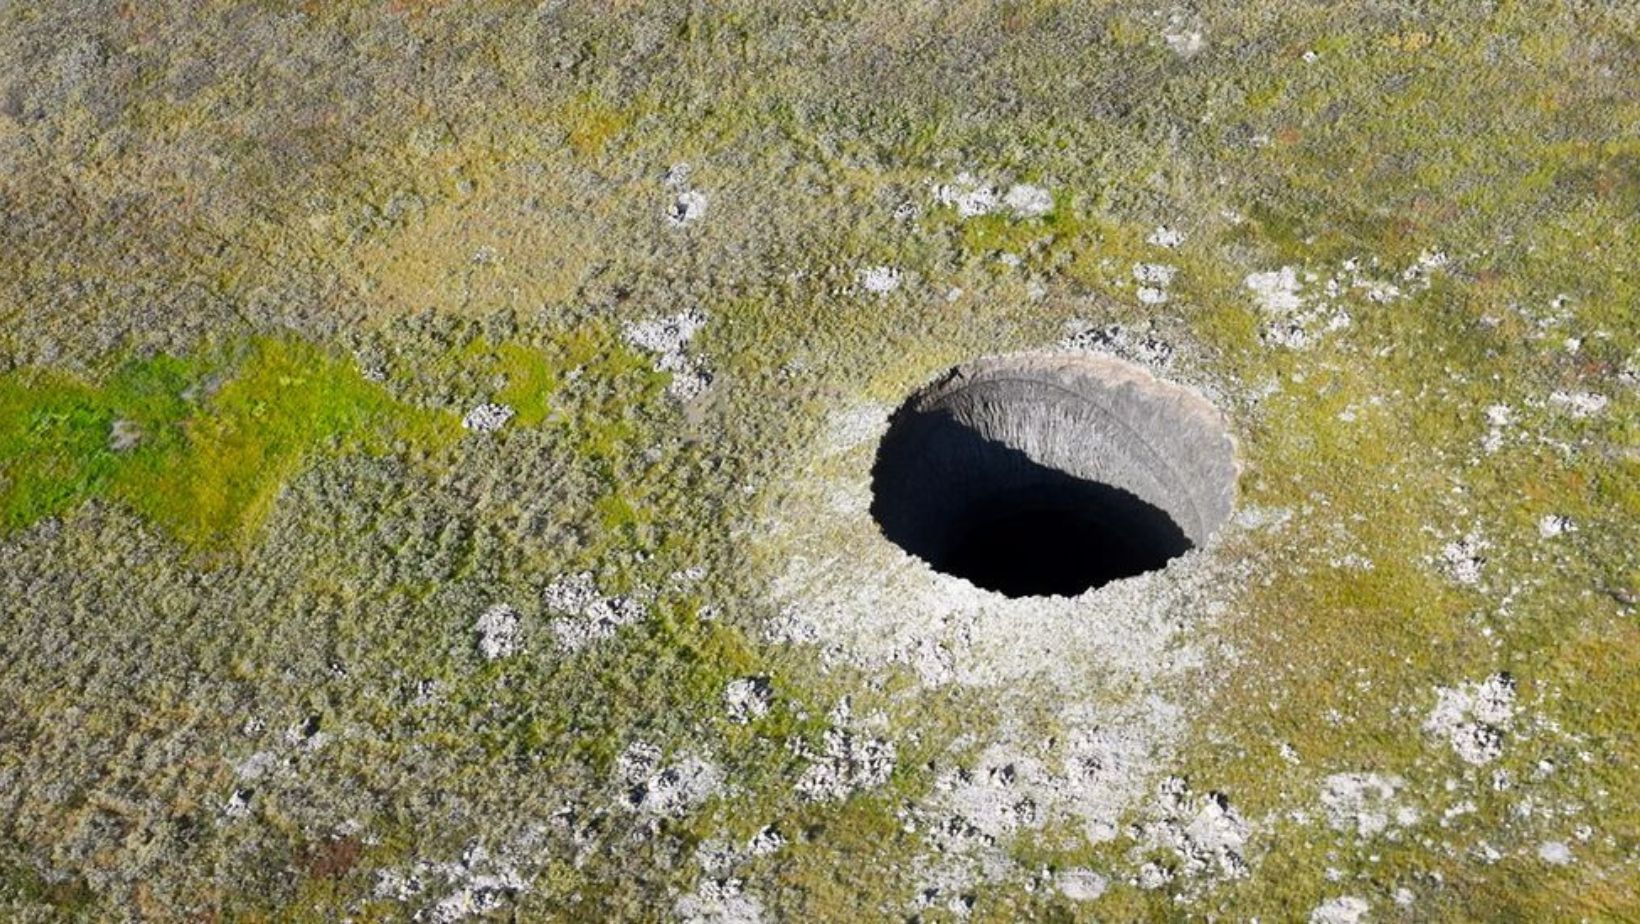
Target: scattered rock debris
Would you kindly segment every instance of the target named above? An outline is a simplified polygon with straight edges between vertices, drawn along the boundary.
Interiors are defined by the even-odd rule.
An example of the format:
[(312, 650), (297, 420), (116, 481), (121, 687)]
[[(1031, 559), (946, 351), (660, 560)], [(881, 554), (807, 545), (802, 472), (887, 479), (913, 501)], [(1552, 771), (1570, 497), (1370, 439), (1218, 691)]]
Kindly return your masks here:
[(655, 367), (657, 371), (670, 374), (669, 394), (681, 401), (690, 401), (705, 393), (713, 378), (700, 361), (686, 352), (686, 348), (708, 321), (703, 312), (690, 308), (665, 317), (629, 323), (623, 327), (622, 337), (627, 344), (655, 355)]
[[(1351, 315), (1330, 301), (1322, 301), (1310, 307), (1300, 293), (1305, 283), (1316, 281), (1318, 277), (1310, 272), (1301, 278), (1297, 268), (1287, 266), (1274, 271), (1251, 273), (1244, 280), (1244, 287), (1252, 293), (1254, 299), (1267, 319), (1261, 335), (1265, 342), (1288, 349), (1299, 350), (1310, 347), (1325, 334), (1345, 329), (1352, 323)], [(1333, 277), (1322, 289), (1327, 300), (1344, 295), (1345, 286), (1338, 277)]]
[(250, 800), (253, 794), (252, 790), (244, 788), (235, 788), (222, 810), (222, 814), (229, 819), (239, 819), (247, 817), (251, 814)]
[(434, 924), (448, 924), (499, 911), (511, 897), (530, 891), (528, 883), (513, 863), (505, 858), (492, 856), (481, 843), (474, 841), (468, 845), (458, 862), (418, 862), (406, 869), (386, 869), (378, 871), (373, 891), (376, 897), (408, 904), (426, 901), (429, 893), (441, 896), (415, 913), (412, 920)]
[(746, 724), (768, 714), (772, 700), (772, 685), (767, 677), (749, 677), (731, 680), (725, 690), (724, 697), (730, 720), (739, 724)]
[(1477, 533), (1471, 532), (1460, 539), (1446, 544), (1441, 550), (1441, 561), (1446, 574), (1459, 585), (1473, 586), (1480, 583), (1483, 568), (1487, 560), (1485, 552), (1491, 544)]
[(966, 172), (958, 175), (951, 183), (939, 186), (935, 190), (934, 197), (937, 204), (955, 208), (960, 217), (967, 218), (989, 214), (997, 208), (998, 195), (995, 187)]
[(1172, 363), (1175, 349), (1171, 343), (1159, 337), (1119, 325), (1095, 326), (1083, 320), (1072, 320), (1065, 325), (1065, 335), (1059, 342), (1059, 349), (1106, 353), (1159, 371), (1167, 369)]
[(1177, 249), (1187, 240), (1186, 235), (1181, 231), (1171, 228), (1166, 225), (1160, 225), (1146, 239), (1149, 244), (1166, 249)]
[(1342, 773), (1329, 776), (1323, 781), (1320, 798), (1329, 824), (1336, 831), (1353, 831), (1362, 838), (1374, 837), (1387, 831), (1392, 824), (1402, 827), (1415, 823), (1419, 816), (1418, 810), (1397, 803), (1397, 797), (1405, 783), (1399, 776), (1371, 773)]
[(1179, 866), (1168, 879), (1179, 876), (1208, 879), (1233, 879), (1247, 875), (1248, 867), (1242, 852), (1251, 831), (1250, 826), (1232, 807), (1227, 796), (1218, 792), (1210, 792), (1202, 796), (1193, 795), (1187, 783), (1180, 777), (1168, 777), (1159, 785), (1157, 803), (1160, 813), (1158, 820), (1141, 825), (1140, 842), (1152, 848), (1168, 848), (1178, 857)]
[(1371, 906), (1363, 899), (1351, 895), (1327, 900), (1312, 910), (1309, 919), (1310, 924), (1363, 924)]
[(710, 839), (701, 843), (696, 850), (696, 860), (703, 871), (714, 874), (722, 873), (748, 860), (775, 853), (785, 846), (787, 838), (773, 825), (767, 825), (754, 835), (742, 847), (737, 847), (721, 839)]
[(708, 879), (701, 880), (695, 892), (679, 899), (674, 909), (679, 924), (762, 924), (764, 909), (757, 897), (744, 893), (742, 880), (736, 878)]
[(903, 272), (896, 267), (881, 265), (863, 268), (858, 275), (859, 284), (868, 292), (878, 295), (885, 295), (898, 289), (903, 282)]
[(484, 658), (491, 661), (517, 653), (520, 643), (520, 615), (507, 604), (496, 604), (483, 611), (476, 620), (475, 629), (478, 636), (478, 648)]
[(1136, 263), (1132, 270), (1134, 278), (1140, 285), (1136, 293), (1139, 301), (1146, 305), (1157, 305), (1166, 303), (1168, 299), (1167, 289), (1177, 273), (1177, 268), (1168, 264), (1145, 263)]
[(613, 637), (620, 627), (638, 622), (647, 614), (643, 603), (633, 597), (625, 595), (606, 596), (600, 593), (590, 572), (582, 572), (555, 581), (542, 592), (542, 603), (546, 611), (558, 617), (549, 626), (560, 647), (567, 651), (576, 651), (591, 643)]
[(483, 403), (473, 408), (463, 417), (462, 426), (469, 431), (480, 433), (490, 433), (500, 430), (515, 414), (514, 409), (508, 405), (496, 403)]
[(1509, 428), (1513, 421), (1513, 411), (1508, 405), (1496, 404), (1486, 408), (1487, 430), (1482, 439), (1482, 449), (1487, 454), (1495, 453), (1502, 447)]
[(675, 227), (682, 227), (704, 218), (707, 208), (708, 200), (705, 194), (696, 190), (685, 190), (676, 194), (672, 204), (668, 207), (666, 215), (668, 223)]
[(846, 699), (831, 714), (832, 727), (825, 732), (819, 752), (799, 750), (810, 762), (796, 784), (797, 791), (808, 801), (821, 802), (840, 800), (857, 791), (874, 788), (887, 782), (896, 764), (896, 749), (892, 742), (872, 736), (853, 725), (849, 704)]
[(1142, 771), (1148, 767), (1142, 739), (1129, 728), (1085, 727), (1086, 718), (1068, 714), (1061, 717), (1074, 731), (1064, 743), (1043, 742), (1024, 747), (1002, 742), (991, 745), (976, 759), (938, 768), (933, 796), (912, 818), (939, 854), (976, 859), (981, 867), (994, 866), (1009, 838), (1023, 831), (1037, 829), (1048, 823), (1076, 822), (1089, 843), (1103, 843), (1116, 837), (1121, 814), (1144, 787)]
[(1564, 412), (1573, 419), (1585, 419), (1595, 416), (1605, 409), (1609, 402), (1609, 398), (1601, 394), (1589, 392), (1574, 392), (1556, 391), (1549, 395), (1548, 402), (1551, 407)]
[(1546, 514), (1539, 520), (1538, 529), (1540, 537), (1546, 539), (1555, 538), (1567, 533), (1576, 531), (1576, 526), (1570, 518), (1562, 515), (1552, 514)]
[(637, 741), (618, 758), (615, 769), (616, 782), (624, 789), (626, 806), (638, 813), (656, 820), (681, 817), (704, 802), (717, 792), (723, 781), (722, 771), (715, 765), (694, 755), (686, 755), (669, 764), (662, 765), (662, 753), (657, 746)]
[(1273, 314), (1287, 313), (1299, 309), (1303, 303), (1298, 293), (1301, 287), (1295, 267), (1287, 266), (1275, 271), (1257, 272), (1248, 275), (1244, 280), (1244, 286), (1252, 292), (1262, 309)]
[(1013, 218), (1022, 220), (1041, 217), (1050, 213), (1054, 206), (1052, 195), (1047, 189), (1029, 184), (1013, 184), (1004, 193), (999, 193), (997, 185), (965, 171), (959, 174), (953, 181), (936, 187), (933, 198), (938, 205), (955, 208), (960, 218), (974, 218), (1002, 210)]
[(1515, 714), (1516, 683), (1508, 674), (1497, 673), (1482, 681), (1451, 688), (1437, 688), (1437, 702), (1424, 723), (1423, 730), (1448, 742), (1456, 754), (1467, 763), (1482, 766), (1501, 755), (1504, 736)]
[(689, 163), (677, 163), (668, 170), (663, 179), (664, 184), (673, 192), (673, 199), (666, 211), (666, 220), (672, 227), (683, 227), (693, 223), (704, 217), (708, 206), (708, 198), (704, 193), (692, 188), (689, 182), (692, 171)]

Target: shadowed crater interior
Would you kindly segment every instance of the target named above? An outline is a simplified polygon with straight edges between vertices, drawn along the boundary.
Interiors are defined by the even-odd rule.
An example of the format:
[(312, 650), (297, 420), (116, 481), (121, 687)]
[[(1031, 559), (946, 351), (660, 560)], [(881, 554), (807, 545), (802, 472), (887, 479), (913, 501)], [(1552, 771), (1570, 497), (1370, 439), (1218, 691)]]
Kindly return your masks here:
[(1220, 413), (1196, 391), (1157, 379), (1141, 367), (1103, 356), (1032, 353), (982, 359), (963, 365), (913, 396), (896, 412), (880, 445), (873, 472), (872, 515), (888, 538), (940, 571), (1012, 597), (1078, 594), (1116, 580), (1156, 570), (1211, 536), (1232, 511), (1236, 473), (1233, 445)]

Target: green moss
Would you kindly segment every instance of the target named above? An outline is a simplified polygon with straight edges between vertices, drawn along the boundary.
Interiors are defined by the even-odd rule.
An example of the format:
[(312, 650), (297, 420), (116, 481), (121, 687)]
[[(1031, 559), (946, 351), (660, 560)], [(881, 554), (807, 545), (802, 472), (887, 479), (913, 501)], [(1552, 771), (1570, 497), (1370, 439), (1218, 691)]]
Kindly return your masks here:
[(506, 385), (497, 395), (497, 399), (515, 410), (513, 424), (517, 426), (536, 426), (545, 421), (550, 410), (550, 399), (558, 384), (558, 371), (553, 358), (541, 350), (510, 342), (501, 345), (497, 350), (496, 368), (506, 379)]
[[(92, 496), (106, 492), (127, 471), (136, 466), (162, 472), (181, 444), (180, 426), (189, 413), (189, 402), (182, 397), (185, 390), (197, 381), (201, 370), (196, 364), (170, 357), (125, 364), (103, 387), (95, 387), (65, 375), (45, 370), (27, 370), (0, 379), (0, 528), (14, 529), (62, 512)], [(120, 453), (110, 444), (116, 420), (142, 434), (140, 443), (130, 452)]]
[[(243, 346), (235, 356), (187, 359), (164, 357), (127, 364), (100, 386), (51, 372), (30, 370), (0, 380), (0, 508), (5, 528), (14, 529), (62, 512), (95, 495), (124, 501), (194, 546), (247, 541), (267, 514), (281, 485), (320, 453), (437, 447), (459, 434), (454, 417), (404, 406), (358, 373), (351, 363), (308, 344), (288, 339), (260, 339)], [(136, 446), (121, 450), (111, 443), (116, 420), (138, 433)]]
[(258, 340), (234, 376), (187, 425), (187, 450), (172, 469), (137, 471), (119, 493), (139, 508), (197, 544), (247, 538), (265, 517), (280, 486), (317, 452), (384, 451), (398, 443), (432, 445), (450, 440), (456, 433), (454, 417), (403, 408), (378, 386), (363, 379), (352, 364), (297, 340)]

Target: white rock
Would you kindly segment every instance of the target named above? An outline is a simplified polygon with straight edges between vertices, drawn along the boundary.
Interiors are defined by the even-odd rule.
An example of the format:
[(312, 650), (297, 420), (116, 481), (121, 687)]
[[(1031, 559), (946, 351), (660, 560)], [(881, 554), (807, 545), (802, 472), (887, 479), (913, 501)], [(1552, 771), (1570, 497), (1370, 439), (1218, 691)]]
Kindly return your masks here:
[(622, 327), (622, 340), (631, 346), (655, 354), (654, 369), (672, 376), (667, 392), (682, 401), (689, 401), (704, 392), (711, 382), (711, 375), (685, 349), (707, 322), (707, 317), (697, 309), (688, 308), (671, 315), (628, 323)]
[(1445, 570), (1450, 578), (1461, 585), (1473, 586), (1480, 582), (1482, 568), (1486, 562), (1485, 551), (1491, 544), (1478, 534), (1471, 532), (1459, 540), (1447, 544), (1442, 548), (1441, 557)]
[(1074, 901), (1090, 901), (1098, 899), (1106, 892), (1109, 884), (1108, 878), (1094, 871), (1079, 868), (1058, 872), (1054, 878), (1055, 885), (1062, 896)]
[(1244, 280), (1244, 286), (1252, 292), (1258, 304), (1267, 312), (1278, 316), (1298, 310), (1303, 303), (1299, 293), (1301, 285), (1294, 267), (1288, 266), (1275, 271), (1249, 274)]
[(560, 647), (568, 652), (578, 650), (589, 644), (613, 637), (620, 627), (640, 621), (646, 614), (646, 608), (640, 601), (625, 595), (605, 596), (599, 593), (589, 572), (582, 572), (555, 581), (543, 591), (542, 602), (545, 609), (558, 617), (551, 624), (550, 628)]
[(741, 724), (745, 724), (768, 714), (772, 700), (772, 688), (767, 678), (758, 677), (732, 679), (726, 686), (724, 697), (731, 721)]
[(222, 814), (229, 819), (240, 819), (250, 816), (250, 795), (248, 791), (236, 789), (222, 809)]
[(1136, 263), (1132, 270), (1135, 280), (1142, 284), (1163, 288), (1168, 287), (1177, 273), (1177, 267), (1165, 264), (1149, 263)]
[(824, 733), (821, 752), (808, 755), (811, 761), (797, 782), (797, 791), (808, 801), (821, 802), (841, 799), (856, 791), (877, 787), (887, 782), (896, 764), (896, 750), (892, 742), (870, 736), (851, 726), (846, 699), (832, 714), (833, 726)]
[(1169, 49), (1182, 58), (1188, 59), (1200, 52), (1205, 45), (1203, 33), (1195, 24), (1193, 20), (1181, 14), (1174, 14), (1170, 18), (1161, 36)]
[(1460, 758), (1469, 764), (1482, 765), (1501, 755), (1503, 738), (1514, 716), (1515, 685), (1512, 679), (1502, 674), (1494, 674), (1482, 681), (1451, 688), (1437, 688), (1437, 702), (1423, 724), (1424, 731), (1447, 741)]
[(744, 893), (740, 879), (708, 879), (701, 882), (694, 894), (682, 896), (676, 904), (674, 910), (680, 924), (760, 924), (763, 920), (763, 906), (755, 897)]
[(1309, 918), (1310, 924), (1361, 924), (1365, 919), (1370, 907), (1366, 901), (1358, 897), (1347, 896), (1327, 900), (1312, 910)]
[(695, 756), (686, 756), (675, 764), (663, 768), (635, 786), (630, 797), (634, 808), (640, 813), (659, 817), (672, 818), (680, 817), (701, 804), (718, 790), (722, 782), (722, 772), (714, 765)]
[(1175, 249), (1185, 242), (1187, 236), (1182, 232), (1164, 225), (1160, 225), (1147, 238), (1147, 243), (1167, 249)]
[(998, 196), (995, 187), (982, 181), (971, 174), (965, 172), (958, 175), (952, 183), (939, 186), (935, 191), (935, 201), (941, 205), (955, 207), (960, 217), (967, 218), (988, 214), (998, 207)]
[(1547, 514), (1540, 519), (1538, 526), (1540, 536), (1545, 539), (1557, 537), (1565, 533), (1575, 531), (1575, 526), (1569, 518), (1561, 515)]
[(857, 276), (860, 285), (867, 291), (875, 294), (882, 295), (892, 292), (899, 288), (902, 282), (903, 275), (901, 270), (895, 267), (880, 265), (865, 268), (860, 271)]
[(475, 627), (478, 637), (478, 649), (487, 660), (495, 660), (515, 653), (518, 649), (520, 639), (519, 614), (506, 604), (496, 604), (483, 611), (476, 620)]
[(667, 223), (674, 227), (683, 227), (701, 219), (706, 213), (708, 205), (707, 195), (697, 190), (688, 189), (678, 193), (666, 211)]
[(668, 188), (677, 189), (688, 189), (688, 182), (692, 172), (692, 166), (686, 162), (680, 162), (671, 166), (663, 176), (663, 181)]
[(1044, 188), (1026, 184), (1015, 184), (1009, 188), (1002, 201), (1003, 206), (1016, 218), (1025, 219), (1040, 217), (1048, 214), (1052, 211), (1054, 203), (1051, 194)]
[(1570, 849), (1564, 842), (1554, 841), (1541, 843), (1538, 849), (1538, 855), (1541, 860), (1552, 865), (1561, 866), (1570, 864), (1573, 859)]
[(465, 429), (475, 432), (486, 433), (497, 431), (515, 415), (514, 409), (507, 405), (494, 403), (484, 403), (473, 408), (463, 417), (462, 424)]

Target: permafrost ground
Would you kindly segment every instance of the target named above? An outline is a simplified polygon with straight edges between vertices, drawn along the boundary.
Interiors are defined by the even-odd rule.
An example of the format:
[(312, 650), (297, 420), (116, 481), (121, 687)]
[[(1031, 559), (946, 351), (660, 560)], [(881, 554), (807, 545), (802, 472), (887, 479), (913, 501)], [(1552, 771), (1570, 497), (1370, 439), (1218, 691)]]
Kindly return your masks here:
[[(1625, 919), (1640, 913), (1640, 292), (1640, 16), (1632, 5), (1211, 4), (462, 4), (0, 4), (0, 917), (10, 920), (645, 920), (689, 922), (1220, 919), (1360, 921)], [(954, 366), (1019, 353), (1134, 366), (1199, 393), (1221, 413), (1239, 466), (1232, 513), (1138, 575), (1062, 596), (991, 593), (905, 549), (879, 523), (873, 480), (896, 409)]]

